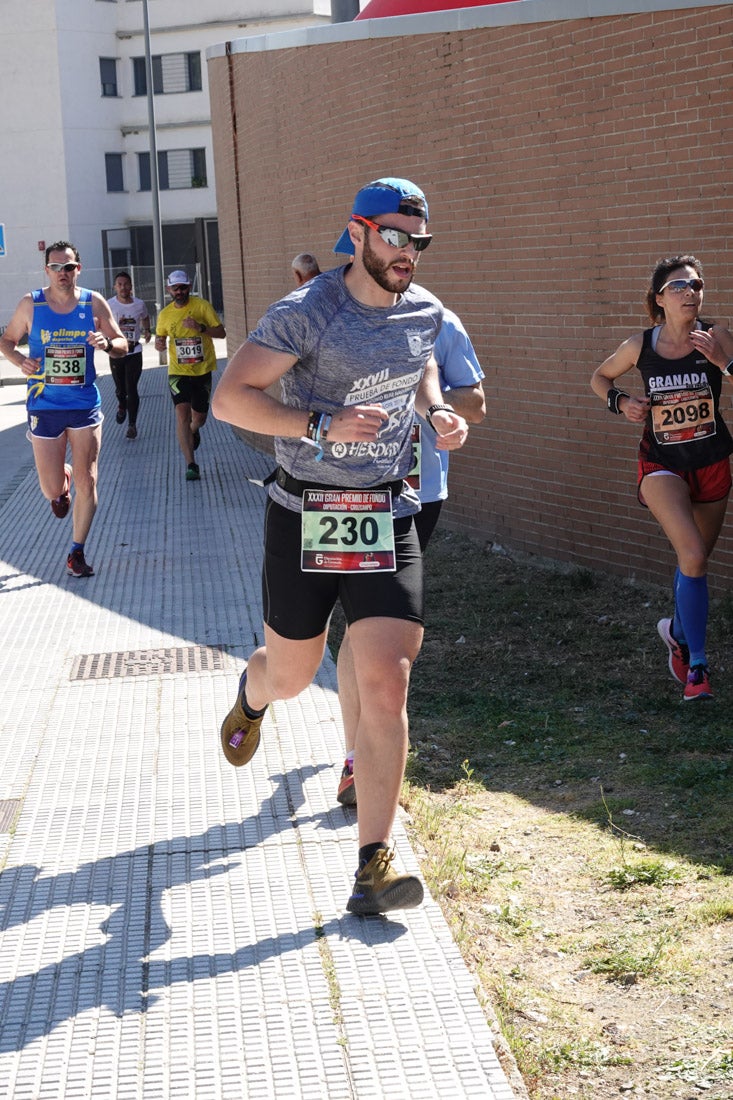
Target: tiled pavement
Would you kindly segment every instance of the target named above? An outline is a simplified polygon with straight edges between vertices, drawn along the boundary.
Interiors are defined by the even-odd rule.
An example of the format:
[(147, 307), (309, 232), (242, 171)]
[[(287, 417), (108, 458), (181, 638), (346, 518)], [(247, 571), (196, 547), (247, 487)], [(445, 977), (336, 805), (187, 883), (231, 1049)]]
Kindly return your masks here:
[[(56, 521), (39, 491), (22, 425), (0, 420), (14, 462), (0, 482), (0, 1098), (195, 1098), (199, 1100), (471, 1097), (504, 1100), (525, 1094), (514, 1073), (511, 1086), (496, 1057), (491, 1031), (438, 906), (429, 896), (420, 909), (364, 920), (345, 914), (356, 855), (355, 815), (334, 802), (343, 746), (333, 664), (326, 660), (314, 685), (296, 700), (273, 705), (263, 727), (263, 744), (250, 766), (235, 772), (219, 753), (218, 725), (232, 700), (243, 661), (261, 639), (259, 572), (263, 491), (247, 481), (269, 469), (269, 459), (245, 446), (227, 426), (211, 419), (202, 433), (200, 483), (185, 482), (163, 370), (147, 350), (138, 440), (130, 442), (114, 421), (115, 402), (109, 374), (100, 377), (106, 418), (100, 471), (100, 507), (86, 548), (97, 576), (79, 580), (64, 575), (71, 520)], [(395, 833), (399, 864), (417, 874), (419, 866), (399, 821)], [(20, 388), (0, 388), (0, 402), (19, 405)]]

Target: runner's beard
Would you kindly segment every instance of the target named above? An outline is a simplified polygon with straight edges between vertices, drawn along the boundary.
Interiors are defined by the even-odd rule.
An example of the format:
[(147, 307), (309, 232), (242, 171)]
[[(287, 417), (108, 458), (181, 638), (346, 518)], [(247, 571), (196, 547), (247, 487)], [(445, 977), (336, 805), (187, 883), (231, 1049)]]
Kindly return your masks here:
[(369, 244), (368, 232), (364, 237), (364, 245), (362, 255), (363, 263), (367, 272), (381, 288), (391, 293), (402, 293), (408, 288), (413, 279), (415, 271), (415, 264), (411, 263), (411, 272), (409, 278), (398, 277), (391, 270), (391, 265), (380, 260)]

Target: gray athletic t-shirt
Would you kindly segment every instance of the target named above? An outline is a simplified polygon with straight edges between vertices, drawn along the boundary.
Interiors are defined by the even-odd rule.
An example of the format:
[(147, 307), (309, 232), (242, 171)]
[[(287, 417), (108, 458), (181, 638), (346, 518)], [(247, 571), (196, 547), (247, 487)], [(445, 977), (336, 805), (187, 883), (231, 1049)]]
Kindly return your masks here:
[[(270, 307), (249, 338), (265, 348), (298, 356), (298, 360), (281, 380), (281, 400), (289, 407), (333, 413), (353, 404), (380, 404), (390, 414), (374, 443), (323, 443), (323, 457), (318, 461), (316, 448), (295, 438), (275, 437), (277, 463), (296, 479), (345, 488), (366, 488), (405, 477), (413, 464), (411, 440), (415, 394), (442, 323), (443, 306), (429, 291), (412, 284), (393, 307), (371, 307), (358, 302), (346, 288), (344, 266), (316, 277)], [(395, 516), (409, 515), (420, 508), (415, 494), (407, 485), (393, 507)], [(269, 495), (280, 504), (299, 511), (302, 502), (272, 482)]]

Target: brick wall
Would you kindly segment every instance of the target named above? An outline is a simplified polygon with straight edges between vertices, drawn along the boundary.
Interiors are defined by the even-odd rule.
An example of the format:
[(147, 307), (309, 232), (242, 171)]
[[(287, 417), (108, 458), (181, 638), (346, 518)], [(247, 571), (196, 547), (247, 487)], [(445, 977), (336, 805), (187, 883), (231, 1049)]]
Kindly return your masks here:
[[(315, 252), (325, 269), (336, 264), (332, 246), (346, 221), (355, 189), (386, 173), (414, 178), (428, 193), (434, 242), (421, 261), (419, 280), (440, 296), (466, 323), (486, 374), (488, 416), (453, 463), (445, 522), (488, 541), (632, 577), (668, 581), (674, 558), (652, 519), (635, 502), (636, 427), (608, 413), (589, 388), (590, 373), (627, 335), (646, 326), (643, 305), (649, 271), (659, 256), (691, 250), (703, 261), (707, 283), (704, 315), (728, 324), (733, 312), (733, 265), (727, 251), (733, 196), (730, 184), (733, 11), (725, 6), (335, 43), (218, 58), (209, 61), (227, 327), (232, 347), (243, 339), (270, 302), (291, 289), (289, 260), (304, 248)], [(733, 542), (723, 533), (711, 577), (719, 590), (733, 578)]]

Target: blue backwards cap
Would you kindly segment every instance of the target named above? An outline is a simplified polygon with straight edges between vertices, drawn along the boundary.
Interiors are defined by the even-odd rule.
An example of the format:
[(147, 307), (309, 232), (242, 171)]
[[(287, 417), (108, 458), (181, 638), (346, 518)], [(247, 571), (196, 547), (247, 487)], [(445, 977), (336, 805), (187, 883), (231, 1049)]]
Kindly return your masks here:
[[(398, 213), (421, 216), (428, 221), (428, 203), (421, 189), (408, 180), (390, 177), (385, 177), (372, 182), (361, 189), (355, 197), (352, 209), (352, 216), (357, 214), (367, 218), (390, 213)], [(346, 227), (332, 250), (336, 253), (354, 255), (354, 247)]]

